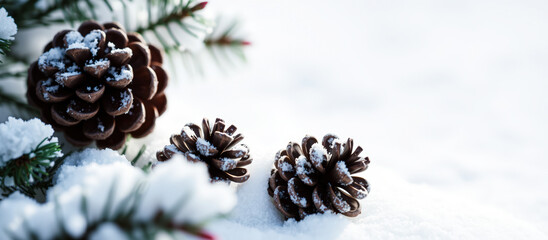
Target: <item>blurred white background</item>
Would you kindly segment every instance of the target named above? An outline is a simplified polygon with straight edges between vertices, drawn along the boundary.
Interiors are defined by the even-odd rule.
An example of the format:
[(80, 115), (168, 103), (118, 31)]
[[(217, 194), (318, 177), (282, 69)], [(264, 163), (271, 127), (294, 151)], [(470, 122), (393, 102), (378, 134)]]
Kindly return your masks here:
[[(335, 133), (344, 138), (351, 137), (365, 148), (372, 161), (368, 172), (374, 173), (377, 168), (389, 169), (410, 183), (435, 189), (440, 195), (457, 196), (499, 209), (540, 229), (548, 229), (548, 173), (548, 126), (548, 98), (544, 95), (548, 89), (548, 2), (531, 0), (495, 1), (423, 1), (392, 0), (388, 1), (268, 1), (235, 0), (231, 1), (211, 1), (208, 7), (240, 16), (253, 46), (249, 50), (249, 64), (227, 79), (222, 77), (192, 82), (180, 81), (185, 95), (179, 98), (187, 113), (173, 113), (179, 109), (170, 108), (165, 121), (173, 115), (180, 115), (185, 121), (199, 121), (202, 116), (223, 116), (227, 122), (235, 122), (251, 143), (251, 148), (268, 156), (258, 160), (271, 161), (270, 155), (290, 141), (299, 141), (306, 133), (320, 137), (326, 133)], [(374, 186), (370, 198), (375, 197), (375, 179), (369, 178)], [(166, 133), (178, 130), (181, 126), (170, 126)]]

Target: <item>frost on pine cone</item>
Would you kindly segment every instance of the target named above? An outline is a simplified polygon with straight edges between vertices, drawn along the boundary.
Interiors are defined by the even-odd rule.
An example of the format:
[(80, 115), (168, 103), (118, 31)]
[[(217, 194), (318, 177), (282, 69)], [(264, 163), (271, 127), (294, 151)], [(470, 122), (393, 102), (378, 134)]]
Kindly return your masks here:
[(239, 183), (247, 181), (249, 177), (249, 173), (243, 167), (250, 164), (253, 160), (250, 156), (248, 146), (238, 143), (244, 139), (243, 135), (239, 134), (234, 135), (237, 128), (233, 125), (225, 128), (225, 122), (221, 119), (217, 118), (212, 128), (207, 118), (203, 118), (202, 127), (192, 123), (186, 125), (181, 132), (181, 134), (172, 135), (170, 139), (171, 145), (167, 145), (162, 151), (157, 152), (157, 157), (158, 161), (164, 161), (168, 160), (175, 154), (181, 154), (185, 156), (187, 160), (194, 162), (206, 162), (210, 176), (212, 181), (231, 181)]
[(58, 131), (64, 131), (65, 138), (75, 146), (85, 146), (95, 141), (99, 148), (119, 149), (125, 142), (127, 134), (137, 138), (146, 136), (153, 130), (156, 118), (165, 111), (167, 102), (164, 93), (168, 77), (162, 66), (162, 52), (157, 48), (148, 44), (138, 33), (127, 33), (118, 23), (106, 23), (102, 25), (91, 20), (81, 24), (77, 31), (65, 30), (58, 32), (50, 43), (46, 46), (43, 55), (29, 67), (27, 98), (30, 104), (40, 108), (42, 120), (50, 124)]
[(351, 175), (366, 170), (370, 161), (368, 157), (360, 157), (359, 155), (363, 150), (359, 145), (353, 151), (353, 141), (350, 137), (344, 144), (335, 136), (328, 133), (320, 144), (313, 136), (307, 136), (303, 139), (301, 144), (290, 142), (286, 149), (278, 152), (275, 161), (275, 167), (272, 171), (269, 181), (268, 192), (273, 199), (276, 207), (287, 218), (304, 219), (307, 215), (331, 211), (351, 217), (355, 217), (361, 213), (359, 199), (365, 198), (369, 192), (369, 183), (363, 178)]

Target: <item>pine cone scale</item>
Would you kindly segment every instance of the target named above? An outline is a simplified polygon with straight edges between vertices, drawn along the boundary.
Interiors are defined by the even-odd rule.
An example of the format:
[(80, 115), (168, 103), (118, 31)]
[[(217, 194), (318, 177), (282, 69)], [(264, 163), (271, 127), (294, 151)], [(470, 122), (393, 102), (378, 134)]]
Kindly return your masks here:
[(226, 147), (233, 141), (233, 138), (227, 134), (219, 131), (224, 131), (222, 130), (213, 130), (215, 131), (213, 135), (212, 136), (212, 143), (216, 146), (217, 146), (219, 152), (223, 152)]
[(273, 199), (275, 203), (276, 208), (286, 217), (289, 218), (296, 218), (298, 215), (294, 213), (298, 212), (298, 207), (292, 203), (292, 202), (287, 191), (287, 187), (282, 186), (278, 186), (274, 191), (273, 196), (274, 194)]
[(112, 28), (105, 31), (106, 41), (114, 44), (115, 48), (121, 49), (126, 47), (129, 42), (129, 40), (127, 36), (124, 31), (114, 28)]
[(136, 96), (143, 99), (147, 100), (151, 100), (155, 96), (158, 83), (157, 77), (155, 72), (151, 68), (147, 66), (142, 66), (144, 67), (137, 68), (134, 73), (135, 77), (134, 81), (131, 82), (130, 86)]
[(312, 201), (311, 196), (312, 190), (311, 188), (300, 181), (300, 179), (296, 177), (294, 177), (289, 180), (287, 184), (287, 188), (290, 198), (294, 204), (301, 208), (308, 208), (310, 205)]
[(73, 94), (66, 88), (58, 84), (54, 81), (50, 79), (46, 80), (42, 80), (37, 83), (36, 87), (36, 91), (35, 93), (39, 100), (46, 103), (58, 103), (66, 100), (70, 98)]
[(94, 103), (98, 101), (102, 97), (105, 92), (106, 87), (103, 84), (99, 83), (92, 82), (88, 82), (86, 83), (85, 83), (75, 91), (76, 94), (78, 98), (85, 101), (90, 103)]
[(55, 104), (51, 106), (51, 116), (54, 121), (63, 126), (72, 126), (78, 124), (80, 121), (71, 117), (67, 112), (66, 107), (64, 104)]
[(129, 61), (129, 63), (134, 69), (138, 69), (142, 67), (146, 67), (150, 65), (151, 61), (151, 55), (148, 46), (140, 42), (131, 42), (128, 46), (132, 51), (134, 57)]
[(127, 114), (123, 114), (116, 117), (116, 122), (119, 122), (118, 129), (122, 132), (126, 133), (134, 131), (141, 127), (144, 122), (146, 117), (145, 114), (145, 107), (141, 100), (134, 98), (132, 105), (130, 109)]
[(362, 178), (353, 176), (353, 183), (347, 186), (343, 186), (342, 189), (343, 189), (347, 192), (353, 197), (359, 199), (364, 199), (369, 191), (368, 186), (369, 188), (369, 186), (366, 180)]

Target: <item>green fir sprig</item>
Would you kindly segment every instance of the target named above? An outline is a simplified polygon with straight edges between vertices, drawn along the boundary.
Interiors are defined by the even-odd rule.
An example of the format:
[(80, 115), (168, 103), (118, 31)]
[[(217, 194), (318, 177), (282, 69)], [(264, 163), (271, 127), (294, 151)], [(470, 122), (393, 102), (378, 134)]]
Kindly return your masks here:
[(4, 197), (16, 191), (19, 191), (28, 196), (34, 198), (36, 197), (36, 190), (44, 192), (49, 187), (52, 185), (51, 178), (62, 162), (61, 146), (56, 142), (51, 142), (47, 143), (45, 142), (51, 140), (51, 136), (50, 138), (44, 138), (31, 152), (24, 154), (16, 159), (7, 162), (6, 165), (0, 168), (0, 188)]
[[(12, 41), (4, 39), (0, 39), (0, 55), (5, 55), (9, 52)], [(1, 63), (2, 63), (1, 59), (0, 62)]]

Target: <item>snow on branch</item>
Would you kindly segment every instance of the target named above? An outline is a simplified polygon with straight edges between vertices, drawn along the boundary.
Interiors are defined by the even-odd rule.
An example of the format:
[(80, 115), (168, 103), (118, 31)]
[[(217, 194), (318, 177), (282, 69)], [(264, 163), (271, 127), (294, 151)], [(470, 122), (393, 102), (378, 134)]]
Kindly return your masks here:
[(58, 171), (57, 184), (48, 191), (47, 203), (39, 204), (16, 193), (0, 203), (0, 226), (7, 226), (0, 230), (0, 239), (7, 239), (11, 238), (26, 239), (36, 236), (46, 239), (57, 239), (61, 238), (80, 239), (153, 239), (160, 236), (171, 236), (175, 238), (182, 236), (193, 236), (206, 239), (213, 238), (203, 228), (204, 224), (229, 212), (235, 204), (236, 198), (226, 185), (214, 185), (209, 182), (206, 168), (201, 165), (189, 163), (185, 160), (178, 159), (159, 165), (149, 174), (132, 166), (125, 158), (110, 150), (89, 149), (79, 153), (74, 153)]
[(49, 185), (49, 181), (60, 161), (58, 161), (62, 154), (57, 138), (50, 136), (54, 133), (51, 126), (45, 124), (38, 119), (34, 119), (27, 121), (10, 117), (7, 122), (0, 124), (0, 157), (0, 191), (3, 195), (7, 195), (15, 191), (20, 191), (26, 195), (31, 197), (35, 197), (35, 190), (40, 190), (44, 191)]

